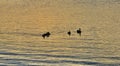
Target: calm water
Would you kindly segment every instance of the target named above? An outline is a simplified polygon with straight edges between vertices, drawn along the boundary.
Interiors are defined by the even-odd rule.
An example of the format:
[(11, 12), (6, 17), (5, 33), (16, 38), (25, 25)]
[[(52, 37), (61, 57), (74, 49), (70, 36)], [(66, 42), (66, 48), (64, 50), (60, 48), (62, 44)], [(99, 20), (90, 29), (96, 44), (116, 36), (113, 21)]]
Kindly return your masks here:
[[(120, 8), (120, 0), (0, 0), (0, 66), (26, 66), (30, 65), (47, 66), (120, 66)], [(49, 38), (43, 39), (40, 35), (48, 31), (52, 34)], [(82, 30), (82, 36), (77, 35), (75, 31), (79, 28), (83, 29)], [(66, 32), (70, 30), (72, 31), (72, 36), (69, 37), (66, 33)]]
[[(99, 33), (100, 31), (101, 30), (94, 27), (94, 30), (89, 29), (83, 30), (82, 36), (81, 37), (75, 33), (75, 31), (74, 29), (71, 37), (70, 37), (66, 35), (66, 31), (53, 31), (51, 37), (44, 39), (38, 33), (34, 33), (12, 32), (1, 32), (0, 35), (0, 65), (17, 65), (21, 66), (32, 65), (51, 66), (85, 66), (89, 65), (94, 66), (92, 65), (99, 66), (119, 66), (120, 64), (120, 52), (119, 54), (120, 47), (119, 42), (110, 41), (100, 38)], [(43, 32), (39, 33), (42, 34), (42, 33)]]

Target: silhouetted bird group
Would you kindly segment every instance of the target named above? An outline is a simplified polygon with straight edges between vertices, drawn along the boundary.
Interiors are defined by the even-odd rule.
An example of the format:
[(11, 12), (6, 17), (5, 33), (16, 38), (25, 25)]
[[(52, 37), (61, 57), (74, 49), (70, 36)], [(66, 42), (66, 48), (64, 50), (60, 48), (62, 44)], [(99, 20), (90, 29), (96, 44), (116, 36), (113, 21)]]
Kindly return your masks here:
[[(76, 31), (77, 33), (78, 34), (81, 36), (81, 32), (82, 32), (80, 28)], [(70, 37), (72, 32), (70, 31), (69, 31), (67, 33)]]
[[(52, 34), (49, 32), (45, 32), (47, 33), (42, 34), (42, 36), (45, 40), (45, 38), (50, 36)], [(81, 28), (80, 28), (76, 31), (78, 35), (79, 34), (81, 37), (81, 31), (82, 33)], [(67, 33), (70, 37), (72, 32), (70, 31), (69, 31)]]

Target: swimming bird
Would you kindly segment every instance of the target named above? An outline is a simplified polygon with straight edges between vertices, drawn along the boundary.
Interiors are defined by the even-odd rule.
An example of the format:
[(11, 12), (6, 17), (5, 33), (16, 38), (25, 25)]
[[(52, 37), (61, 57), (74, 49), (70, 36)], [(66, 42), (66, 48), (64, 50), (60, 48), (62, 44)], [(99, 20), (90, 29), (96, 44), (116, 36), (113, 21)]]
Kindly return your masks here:
[(45, 37), (48, 37), (52, 34), (49, 32), (45, 32), (47, 33), (42, 34), (42, 36), (45, 40)]
[(77, 31), (77, 35), (78, 33), (81, 37), (81, 32), (82, 32), (80, 27)]
[(66, 33), (70, 36), (71, 35), (71, 31), (69, 31)]

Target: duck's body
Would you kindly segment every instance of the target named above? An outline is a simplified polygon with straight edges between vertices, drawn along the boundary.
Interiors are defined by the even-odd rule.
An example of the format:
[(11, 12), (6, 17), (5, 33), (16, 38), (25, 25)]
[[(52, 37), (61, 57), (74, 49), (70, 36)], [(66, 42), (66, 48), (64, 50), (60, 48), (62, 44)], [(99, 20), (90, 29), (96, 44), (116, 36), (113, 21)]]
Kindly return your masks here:
[(51, 35), (50, 32), (49, 32), (42, 34), (42, 36), (43, 38), (48, 37)]
[(66, 33), (70, 36), (71, 35), (71, 31), (69, 31)]
[(80, 28), (77, 30), (77, 35), (78, 33), (81, 37), (81, 32), (82, 32)]

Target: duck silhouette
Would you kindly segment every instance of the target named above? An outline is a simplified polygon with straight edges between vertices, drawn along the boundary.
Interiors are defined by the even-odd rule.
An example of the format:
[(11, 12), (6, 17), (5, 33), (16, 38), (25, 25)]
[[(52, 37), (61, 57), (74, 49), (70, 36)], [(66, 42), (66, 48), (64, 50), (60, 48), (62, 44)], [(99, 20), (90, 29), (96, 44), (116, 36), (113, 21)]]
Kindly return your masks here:
[(81, 37), (81, 32), (82, 32), (80, 27), (77, 31), (77, 35), (78, 33)]
[(42, 36), (45, 40), (45, 37), (48, 37), (52, 34), (49, 32), (45, 32), (47, 33), (42, 34)]
[(71, 35), (71, 31), (69, 31), (66, 33), (70, 36)]

